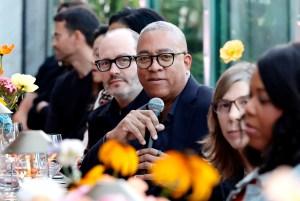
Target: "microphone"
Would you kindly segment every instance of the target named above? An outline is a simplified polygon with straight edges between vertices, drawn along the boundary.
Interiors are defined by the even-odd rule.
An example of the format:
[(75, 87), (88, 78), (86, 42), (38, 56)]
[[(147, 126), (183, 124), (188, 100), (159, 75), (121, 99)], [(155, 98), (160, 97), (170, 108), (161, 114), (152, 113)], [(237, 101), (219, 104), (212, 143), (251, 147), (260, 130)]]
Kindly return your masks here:
[[(140, 108), (142, 110), (152, 110), (157, 117), (158, 117), (163, 110), (164, 108), (164, 103), (162, 99), (158, 98), (152, 98), (148, 103)], [(149, 130), (146, 128), (145, 134), (146, 144), (144, 147), (148, 148), (152, 148), (153, 146), (153, 139), (151, 137)], [(147, 173), (147, 170), (145, 169), (142, 170), (138, 173), (143, 175)]]
[[(148, 110), (152, 110), (157, 117), (161, 114), (160, 113), (164, 110), (164, 103), (162, 99), (155, 97), (157, 98), (153, 98), (148, 102), (147, 107)], [(145, 138), (146, 139), (147, 139), (145, 147), (150, 148), (154, 147), (153, 146), (153, 140), (148, 129), (146, 129)]]

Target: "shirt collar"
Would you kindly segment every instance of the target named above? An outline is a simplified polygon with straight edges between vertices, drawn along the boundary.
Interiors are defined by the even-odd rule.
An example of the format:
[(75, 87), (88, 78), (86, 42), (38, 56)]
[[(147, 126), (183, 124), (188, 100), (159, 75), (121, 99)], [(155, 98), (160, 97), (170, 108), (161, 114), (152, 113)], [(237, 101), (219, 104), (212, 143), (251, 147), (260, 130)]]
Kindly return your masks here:
[(128, 105), (125, 107), (121, 109), (118, 104), (115, 98), (112, 99), (111, 104), (110, 102), (109, 110), (115, 112), (113, 113), (118, 113), (120, 115), (127, 114), (132, 110), (138, 109), (139, 108), (143, 105), (147, 103), (150, 99), (146, 93), (145, 93), (143, 89), (138, 96)]

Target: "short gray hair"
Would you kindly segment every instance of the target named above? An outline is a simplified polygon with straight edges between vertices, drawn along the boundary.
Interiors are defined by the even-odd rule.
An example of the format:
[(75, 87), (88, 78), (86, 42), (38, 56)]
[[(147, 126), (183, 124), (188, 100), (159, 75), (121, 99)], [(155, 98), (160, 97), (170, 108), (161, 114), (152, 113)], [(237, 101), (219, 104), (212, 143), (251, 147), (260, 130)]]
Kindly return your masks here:
[(183, 46), (183, 47), (187, 54), (187, 45), (186, 38), (184, 34), (178, 27), (171, 23), (164, 21), (157, 21), (149, 24), (141, 31), (140, 35), (144, 35), (142, 34), (148, 32), (152, 31), (161, 30), (167, 31), (171, 33), (175, 40), (176, 41), (182, 42)]
[(123, 32), (125, 31), (130, 33), (132, 37), (133, 38), (135, 43), (137, 44), (137, 42), (139, 38), (140, 35), (136, 32), (131, 29), (127, 28), (118, 28), (120, 29), (115, 29), (107, 32), (106, 35), (106, 36), (111, 34), (111, 33), (115, 34), (113, 33)]

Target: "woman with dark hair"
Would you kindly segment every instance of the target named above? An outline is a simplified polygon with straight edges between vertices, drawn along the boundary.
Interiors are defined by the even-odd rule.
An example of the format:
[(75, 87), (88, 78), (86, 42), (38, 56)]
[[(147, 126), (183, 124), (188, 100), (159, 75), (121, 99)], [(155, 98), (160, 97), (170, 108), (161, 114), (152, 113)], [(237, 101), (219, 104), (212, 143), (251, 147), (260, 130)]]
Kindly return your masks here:
[(110, 18), (109, 23), (109, 30), (111, 30), (119, 28), (128, 28), (138, 33), (140, 33), (143, 28), (147, 25), (153, 22), (158, 21), (166, 21), (165, 18), (154, 10), (147, 8), (137, 8), (139, 9), (124, 8), (124, 9), (115, 14)]
[(221, 183), (213, 192), (211, 200), (225, 200), (232, 189), (234, 189), (235, 184), (244, 177), (244, 174), (251, 172), (251, 167), (242, 162), (244, 158), (240, 151), (245, 147), (248, 142), (248, 137), (242, 136), (239, 130), (239, 120), (244, 113), (244, 109), (249, 99), (249, 86), (252, 75), (256, 65), (246, 62), (241, 62), (229, 68), (222, 74), (217, 83), (211, 105), (209, 109), (208, 118), (208, 123), (209, 133), (201, 142), (203, 145), (203, 154), (206, 158), (218, 171), (221, 177)]
[(292, 43), (275, 47), (266, 52), (258, 61), (258, 69), (254, 72), (250, 87), (251, 97), (249, 102), (245, 109), (245, 115), (243, 119), (246, 133), (249, 139), (248, 145), (245, 149), (245, 154), (250, 163), (258, 168), (249, 175), (243, 180), (237, 184), (237, 190), (231, 193), (228, 200), (267, 200), (263, 193), (262, 188), (265, 184), (266, 179), (270, 176), (270, 173), (278, 167), (283, 165), (287, 165), (292, 167), (294, 171), (300, 174), (300, 84), (300, 43)]

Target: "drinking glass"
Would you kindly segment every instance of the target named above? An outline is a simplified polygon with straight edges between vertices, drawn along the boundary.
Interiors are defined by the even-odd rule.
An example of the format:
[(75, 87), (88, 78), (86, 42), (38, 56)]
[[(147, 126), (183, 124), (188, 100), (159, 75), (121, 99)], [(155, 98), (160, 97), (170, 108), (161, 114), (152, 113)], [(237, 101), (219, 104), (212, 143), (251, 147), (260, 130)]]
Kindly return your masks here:
[(54, 146), (54, 148), (52, 152), (47, 154), (49, 154), (48, 160), (49, 168), (49, 177), (52, 178), (59, 172), (62, 167), (62, 166), (57, 160), (57, 149), (62, 140), (62, 138), (61, 134), (48, 134), (48, 135), (52, 142)]
[(53, 133), (47, 135), (50, 137), (50, 138), (53, 144), (58, 145), (62, 142), (62, 135), (60, 134), (51, 134)]
[(26, 153), (22, 154), (18, 154), (14, 161), (15, 168), (16, 174), (17, 172), (18, 179), (21, 185), (24, 181), (34, 179), (44, 179), (48, 178), (48, 154), (46, 153)]
[[(0, 157), (0, 190), (2, 193), (3, 198), (7, 199), (12, 198), (15, 196), (15, 192), (19, 189), (19, 185), (17, 177), (17, 175), (14, 168), (13, 167), (13, 163), (15, 159), (16, 155), (10, 154), (1, 154)], [(19, 121), (14, 123), (10, 123), (2, 124), (1, 127), (1, 149), (2, 151), (17, 138), (19, 134), (22, 129), (22, 125)]]

